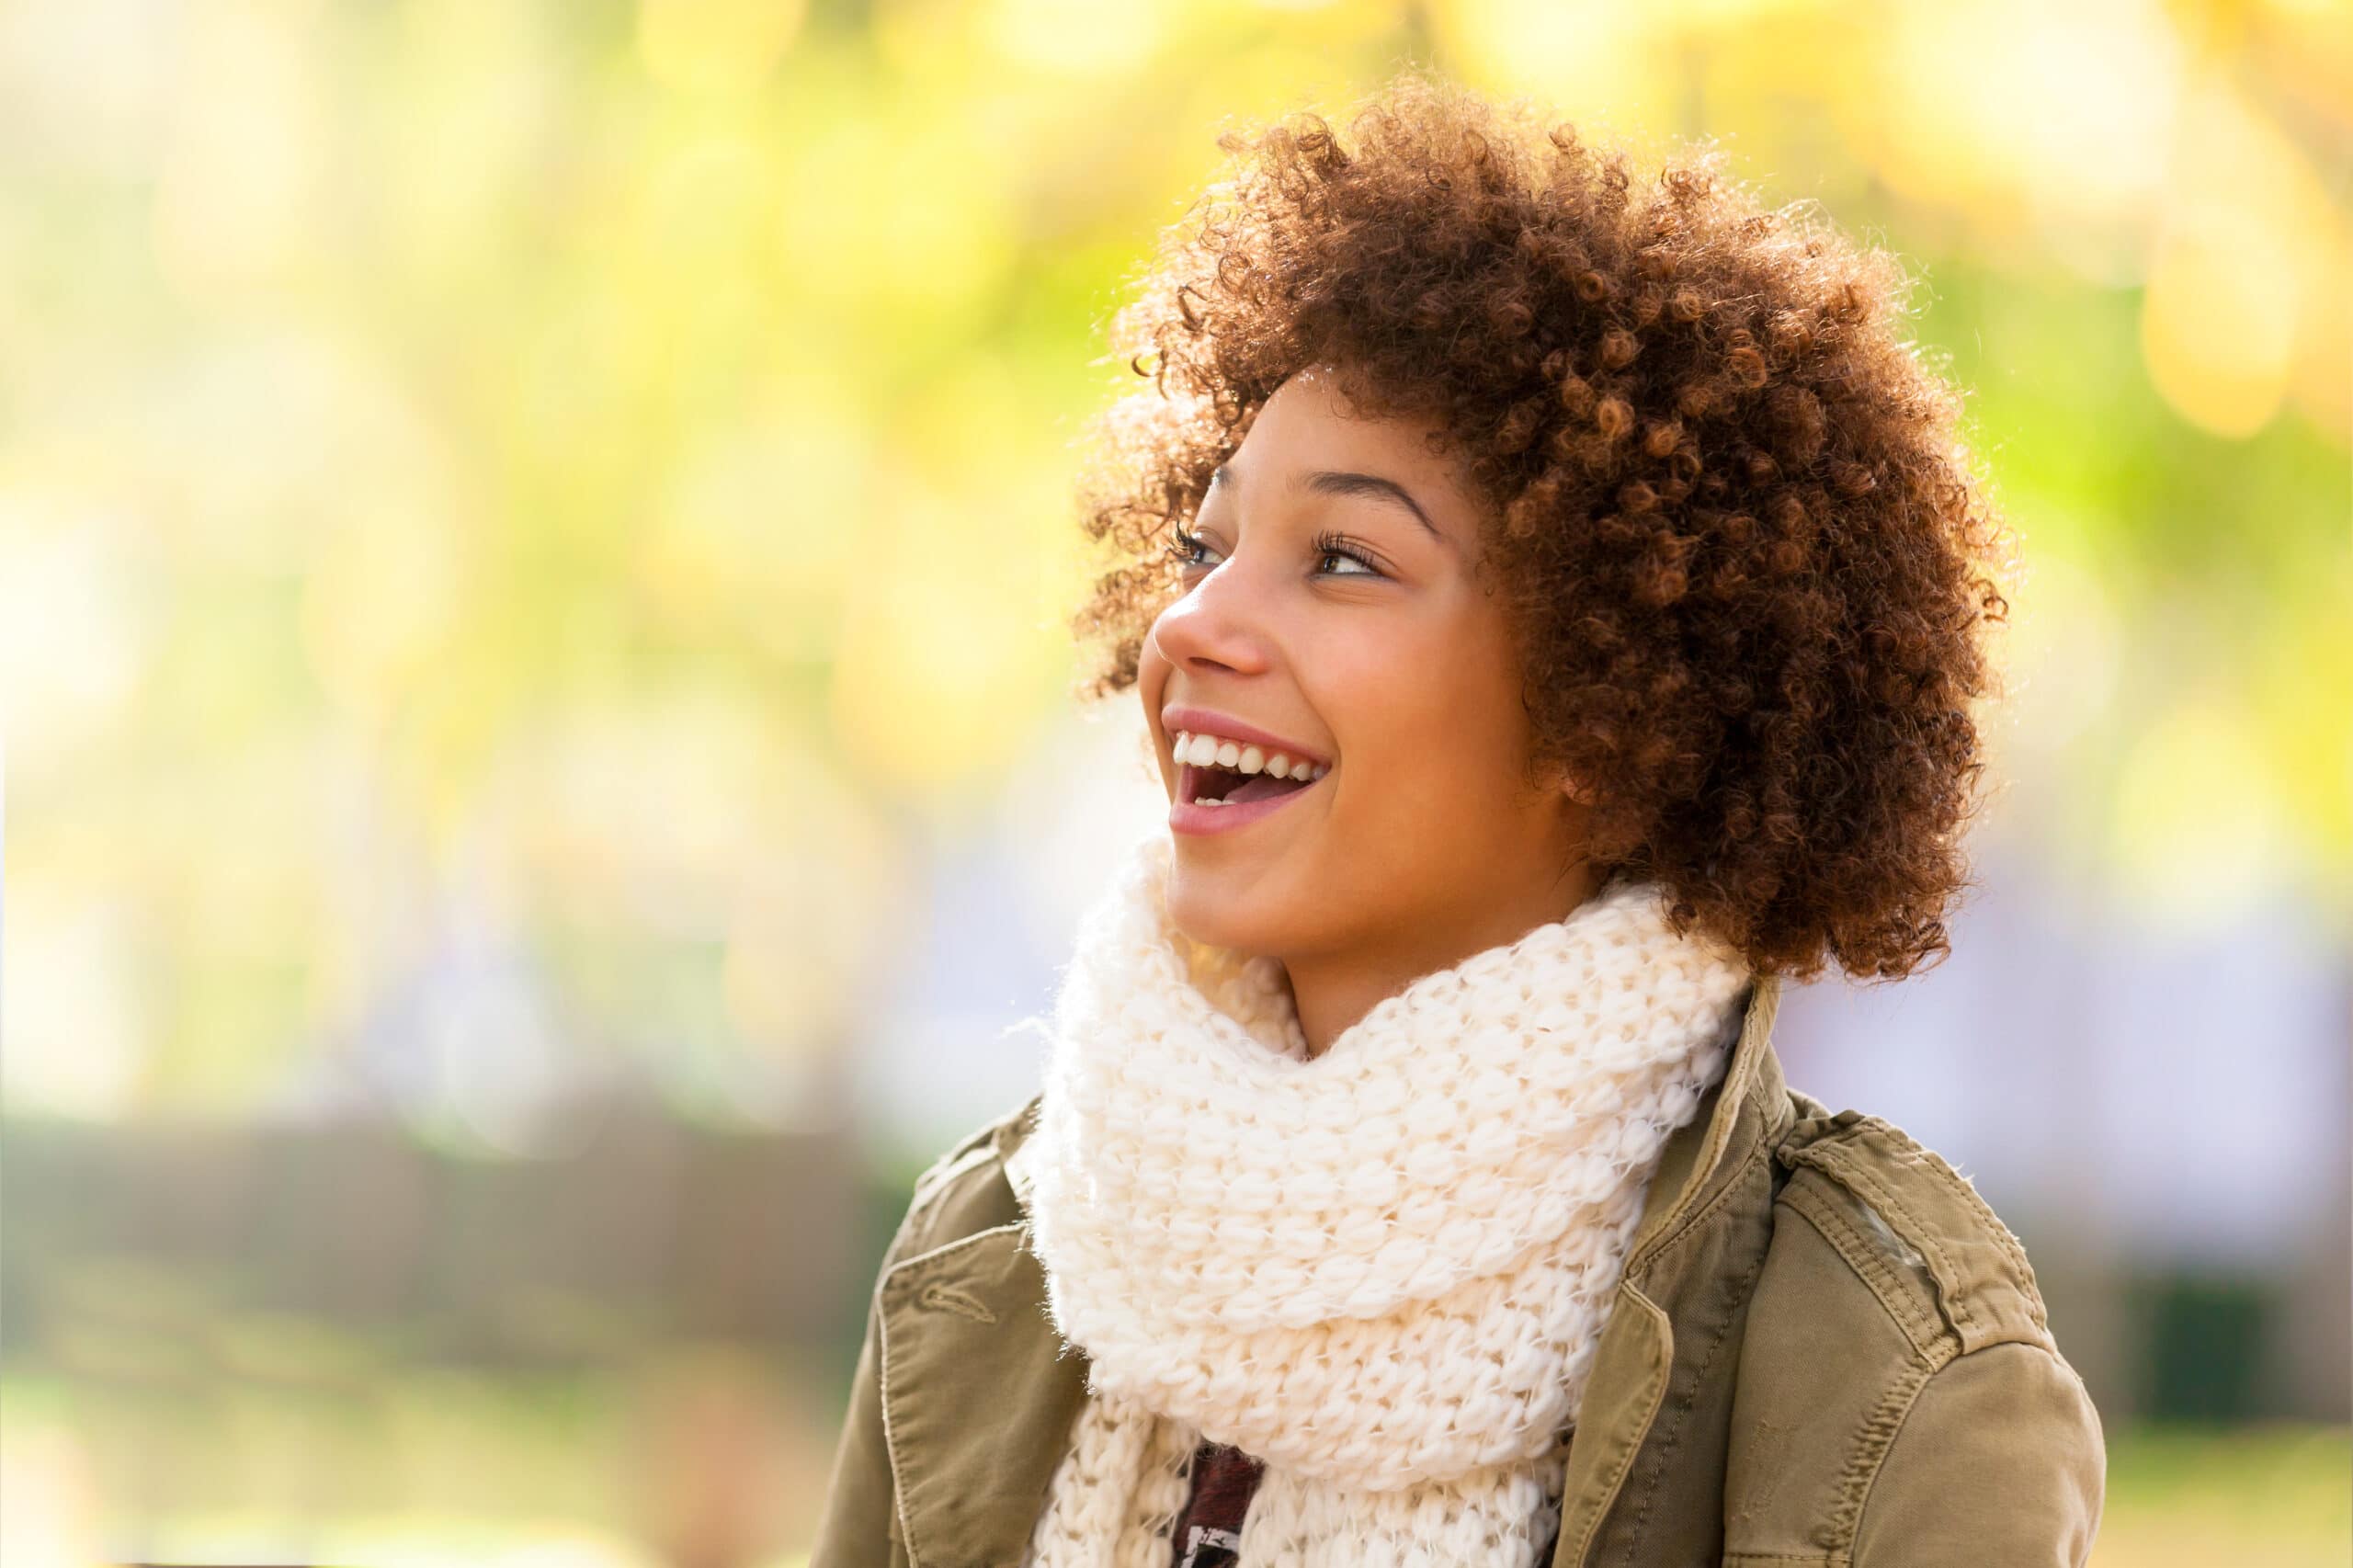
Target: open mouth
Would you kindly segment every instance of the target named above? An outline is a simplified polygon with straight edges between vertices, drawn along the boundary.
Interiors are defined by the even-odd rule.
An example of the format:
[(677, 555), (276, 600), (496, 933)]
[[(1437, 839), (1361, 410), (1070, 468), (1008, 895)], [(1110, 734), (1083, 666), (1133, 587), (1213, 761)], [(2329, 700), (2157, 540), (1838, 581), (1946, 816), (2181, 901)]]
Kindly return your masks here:
[(1179, 767), (1177, 794), (1180, 801), (1202, 805), (1231, 806), (1278, 798), (1309, 787), (1314, 780), (1306, 778), (1279, 778), (1267, 772), (1246, 773), (1239, 769), (1187, 763)]

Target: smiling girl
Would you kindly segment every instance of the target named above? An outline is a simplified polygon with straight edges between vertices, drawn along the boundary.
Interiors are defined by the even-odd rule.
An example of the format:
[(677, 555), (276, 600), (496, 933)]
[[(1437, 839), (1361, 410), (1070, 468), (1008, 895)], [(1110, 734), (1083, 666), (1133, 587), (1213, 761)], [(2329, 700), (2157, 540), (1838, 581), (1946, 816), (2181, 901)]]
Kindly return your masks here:
[(1405, 75), (1336, 131), (1314, 115), (1226, 143), (1239, 167), (1171, 237), (1113, 332), (1148, 385), (1109, 410), (1086, 481), (1088, 533), (1120, 553), (1076, 623), (1107, 652), (1096, 692), (1134, 692), (1171, 806), (1166, 825), (1129, 847), (1083, 927), (1055, 1005), (1043, 1093), (949, 1153), (924, 1178), (882, 1268), (814, 1564), (1222, 1564), (2081, 1563), (2097, 1523), (2104, 1478), (2097, 1415), (2056, 1346), (2019, 1244), (1949, 1165), (1881, 1119), (1828, 1108), (1785, 1084), (1769, 1033), (1784, 979), (1904, 976), (1944, 951), (1976, 779), (2000, 531), (1957, 434), (1957, 398), (1904, 344), (1896, 265), (1790, 212), (1768, 212), (1700, 158), (1638, 186), (1624, 156), (1423, 75)]
[[(1195, 525), (1174, 530), (1183, 595), (1158, 615), (1142, 644), (1138, 687), (1172, 800), (1169, 913), (1179, 929), (1212, 947), (1280, 956), (1311, 1054), (1320, 1054), (1350, 1023), (1416, 978), (1563, 917), (1591, 895), (1597, 875), (1584, 847), (1584, 811), (1563, 791), (1526, 782), (1530, 722), (1519, 699), (1513, 639), (1498, 602), (1481, 577), (1478, 508), (1449, 460), (1423, 448), (1410, 421), (1351, 418), (1334, 378), (1312, 368), (1289, 378), (1262, 407), (1233, 459), (1213, 472)], [(1313, 764), (1313, 782), (1247, 781), (1279, 757)]]

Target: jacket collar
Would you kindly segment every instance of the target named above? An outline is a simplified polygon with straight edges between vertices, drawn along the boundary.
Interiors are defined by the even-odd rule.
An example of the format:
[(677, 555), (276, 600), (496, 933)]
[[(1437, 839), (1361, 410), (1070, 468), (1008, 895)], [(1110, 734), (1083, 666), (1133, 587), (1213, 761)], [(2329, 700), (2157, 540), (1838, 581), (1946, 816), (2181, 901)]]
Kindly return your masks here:
[(1721, 1288), (1707, 1267), (1715, 1255), (1707, 1244), (1679, 1245), (1699, 1225), (1724, 1225), (1746, 1218), (1724, 1199), (1761, 1153), (1776, 1145), (1794, 1119), (1783, 1070), (1769, 1036), (1780, 998), (1780, 976), (1759, 974), (1750, 988), (1729, 1067), (1697, 1115), (1669, 1140), (1655, 1175), (1618, 1288), (1618, 1300), (1596, 1351), (1570, 1450), (1553, 1568), (1578, 1568), (1586, 1559), (1658, 1415), (1677, 1352), (1673, 1323), (1689, 1317), (1694, 1294)]
[(1628, 1254), (1627, 1273), (1643, 1273), (1663, 1246), (1738, 1167), (1758, 1141), (1777, 1138), (1790, 1120), (1785, 1074), (1770, 1038), (1780, 998), (1781, 980), (1776, 973), (1756, 976), (1745, 994), (1742, 1021), (1726, 1071), (1695, 1118), (1669, 1140), (1646, 1197), (1643, 1214)]
[[(1006, 1173), (992, 1206), (998, 1222), (894, 1265), (879, 1286), (886, 1437), (898, 1494), (901, 1528), (914, 1568), (1010, 1568), (1020, 1562), (1071, 1423), (1086, 1398), (1086, 1356), (1063, 1345), (1047, 1312), (1043, 1270), (1026, 1244), (1028, 1176), (1017, 1156), (1036, 1125), (1038, 1097), (995, 1129), (989, 1140)], [(1765, 973), (1750, 985), (1729, 1065), (1693, 1119), (1669, 1139), (1648, 1191), (1612, 1312), (1591, 1370), (1567, 1474), (1556, 1568), (1579, 1562), (1655, 1419), (1674, 1352), (1669, 1310), (1701, 1284), (1692, 1262), (1699, 1249), (1670, 1248), (1745, 1168), (1759, 1145), (1777, 1140), (1791, 1119), (1785, 1078), (1769, 1034), (1780, 996), (1779, 977)], [(988, 1402), (1006, 1440), (985, 1445), (969, 1442), (972, 1412), (940, 1397), (949, 1389), (973, 1389)]]

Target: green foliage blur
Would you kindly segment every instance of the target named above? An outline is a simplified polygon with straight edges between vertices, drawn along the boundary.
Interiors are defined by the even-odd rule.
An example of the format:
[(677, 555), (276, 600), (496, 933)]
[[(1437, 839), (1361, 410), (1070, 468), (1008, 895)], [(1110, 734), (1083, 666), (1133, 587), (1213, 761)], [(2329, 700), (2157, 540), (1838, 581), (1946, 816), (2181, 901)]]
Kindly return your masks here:
[[(910, 907), (908, 834), (957, 823), (1067, 699), (1077, 659), (1063, 622), (1087, 574), (1068, 486), (1077, 425), (1121, 380), (1099, 333), (1154, 236), (1219, 169), (1225, 124), (1347, 102), (1408, 59), (1547, 104), (1645, 153), (1713, 136), (1771, 201), (1812, 200), (1915, 266), (1922, 344), (1972, 390), (1972, 429), (2024, 543), (2000, 768), (2033, 799), (2053, 859), (2206, 913), (2284, 875), (2353, 926), (2353, 540), (2347, 526), (2353, 46), (2340, 5), (1699, 0), (1625, 8), (1519, 0), (870, 0), (188, 1), (157, 26), (136, 0), (50, 6), (0, 5), (0, 676), (15, 733), (8, 852), (12, 1109), (91, 1118), (243, 1114), (395, 986), (438, 899), (478, 900), (529, 934), (575, 1011), (626, 1038), (682, 1018), (783, 1074), (841, 1033), (847, 999)], [(726, 1109), (709, 1062), (672, 1085), (683, 1108)]]

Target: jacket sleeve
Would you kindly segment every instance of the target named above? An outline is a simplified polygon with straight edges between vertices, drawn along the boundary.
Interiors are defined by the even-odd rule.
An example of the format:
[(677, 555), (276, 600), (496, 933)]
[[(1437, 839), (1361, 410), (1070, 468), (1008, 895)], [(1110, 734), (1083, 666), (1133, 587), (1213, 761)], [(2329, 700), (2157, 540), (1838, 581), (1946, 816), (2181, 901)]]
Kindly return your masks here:
[(1865, 1497), (1851, 1557), (1852, 1568), (2080, 1568), (2089, 1554), (2104, 1499), (2105, 1455), (2099, 1419), (2077, 1375), (2060, 1357), (2042, 1345), (2009, 1340), (1959, 1356), (1931, 1375), (1909, 1408)]

